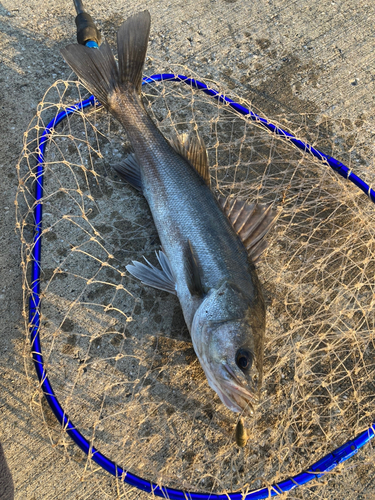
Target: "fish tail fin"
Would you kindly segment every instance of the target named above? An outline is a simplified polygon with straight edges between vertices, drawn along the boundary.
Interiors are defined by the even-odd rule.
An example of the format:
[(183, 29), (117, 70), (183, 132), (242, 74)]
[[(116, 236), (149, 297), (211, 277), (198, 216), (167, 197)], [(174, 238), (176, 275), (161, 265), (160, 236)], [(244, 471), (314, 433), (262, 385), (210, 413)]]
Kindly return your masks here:
[(142, 81), (142, 72), (147, 49), (151, 21), (149, 11), (144, 11), (129, 18), (123, 23), (118, 32), (117, 39), (119, 63), (119, 68), (117, 65), (109, 45), (106, 41), (97, 49), (91, 48), (77, 44), (73, 44), (60, 51), (68, 64), (82, 81), (89, 91), (93, 93), (104, 106), (110, 107), (110, 95), (117, 90), (128, 92), (136, 91), (140, 96)]
[(97, 49), (91, 48), (77, 44), (72, 44), (61, 50), (64, 59), (81, 80), (85, 86), (104, 106), (109, 107), (109, 96), (118, 84), (118, 69), (113, 55), (107, 42), (105, 42)]
[(127, 87), (133, 87), (140, 96), (142, 83), (142, 73), (147, 50), (148, 41), (149, 37), (151, 20), (150, 13), (146, 10), (127, 19), (122, 25), (118, 31), (117, 36), (117, 42), (119, 66), (119, 71), (120, 85)]

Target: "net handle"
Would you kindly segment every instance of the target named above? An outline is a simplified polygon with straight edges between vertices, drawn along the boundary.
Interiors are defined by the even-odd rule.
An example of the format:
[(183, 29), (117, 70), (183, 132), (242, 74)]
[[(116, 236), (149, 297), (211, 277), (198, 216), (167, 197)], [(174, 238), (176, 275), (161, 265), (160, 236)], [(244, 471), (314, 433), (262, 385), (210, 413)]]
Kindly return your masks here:
[[(52, 410), (63, 429), (87, 456), (110, 474), (130, 485), (156, 496), (168, 498), (172, 500), (257, 500), (269, 498), (287, 492), (322, 476), (353, 456), (375, 436), (375, 421), (369, 428), (310, 466), (307, 470), (274, 485), (249, 492), (245, 495), (239, 491), (221, 495), (201, 492), (190, 492), (157, 485), (123, 469), (91, 445), (70, 420), (61, 406), (49, 381), (43, 359), (39, 332), (41, 308), (40, 289), (41, 260), (44, 159), (45, 150), (50, 136), (56, 126), (69, 116), (90, 106), (97, 107), (101, 104), (92, 96), (86, 100), (73, 105), (58, 114), (46, 127), (39, 141), (39, 149), (36, 178), (34, 216), (35, 220), (32, 255), (31, 290), (29, 301), (29, 327), (32, 357), (41, 388)], [(342, 163), (299, 140), (291, 134), (275, 125), (203, 83), (185, 76), (165, 73), (143, 78), (143, 85), (161, 81), (172, 81), (185, 83), (193, 88), (200, 90), (277, 135), (289, 141), (304, 152), (308, 152), (324, 164), (329, 166), (344, 178), (349, 180), (362, 190), (375, 204), (375, 192), (365, 182)]]

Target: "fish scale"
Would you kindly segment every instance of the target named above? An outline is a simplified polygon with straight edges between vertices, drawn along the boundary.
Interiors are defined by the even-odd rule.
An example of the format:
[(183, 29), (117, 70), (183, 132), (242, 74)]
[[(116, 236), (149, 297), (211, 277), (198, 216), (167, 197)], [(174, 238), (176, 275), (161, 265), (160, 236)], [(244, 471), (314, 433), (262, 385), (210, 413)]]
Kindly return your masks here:
[[(141, 100), (142, 71), (150, 28), (150, 15), (146, 10), (128, 19), (120, 28), (118, 34), (118, 68), (107, 42), (95, 50), (79, 45), (71, 45), (62, 51), (64, 58), (88, 88), (123, 126), (135, 151), (116, 170), (146, 197), (164, 250), (157, 255), (162, 270), (149, 263), (134, 262), (126, 267), (128, 271), (147, 285), (174, 293), (178, 296), (196, 353), (209, 383), (226, 406), (236, 412), (252, 413), (252, 405), (257, 401), (262, 379), (265, 320), (265, 307), (261, 288), (251, 256), (256, 260), (265, 247), (263, 239), (275, 219), (275, 213), (270, 208), (237, 200), (233, 202), (216, 200), (209, 186), (209, 176), (206, 150), (201, 139), (178, 137), (172, 141), (167, 141), (147, 114)], [(252, 248), (249, 255), (246, 248)]]
[(190, 164), (173, 150), (145, 112), (138, 99), (123, 99), (112, 99), (109, 109), (125, 128), (134, 151), (141, 173), (143, 193), (147, 200), (164, 250), (174, 271), (177, 285), (177, 294), (180, 300), (187, 303), (182, 306), (187, 324), (190, 330), (194, 312), (190, 296), (187, 292), (185, 267), (180, 264), (184, 262), (184, 249), (188, 240), (190, 240), (199, 259), (202, 276), (202, 284), (207, 289), (218, 288), (225, 279), (240, 283), (252, 294), (254, 289), (252, 274), (243, 273), (243, 268), (249, 266), (247, 254), (237, 234), (233, 231), (227, 218), (217, 203), (208, 187)]

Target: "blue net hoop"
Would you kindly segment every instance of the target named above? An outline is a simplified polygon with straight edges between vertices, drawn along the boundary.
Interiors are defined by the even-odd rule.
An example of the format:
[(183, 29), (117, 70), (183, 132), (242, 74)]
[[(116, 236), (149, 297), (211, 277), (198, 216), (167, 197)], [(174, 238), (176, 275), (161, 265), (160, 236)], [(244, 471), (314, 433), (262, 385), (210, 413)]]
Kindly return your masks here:
[[(63, 429), (87, 456), (107, 472), (128, 484), (148, 493), (173, 500), (243, 500), (258, 500), (276, 496), (289, 491), (320, 477), (333, 470), (336, 466), (352, 457), (366, 444), (375, 437), (375, 422), (366, 430), (314, 463), (305, 471), (271, 486), (243, 493), (239, 491), (225, 494), (218, 494), (186, 491), (158, 485), (129, 472), (112, 461), (93, 446), (80, 432), (66, 414), (59, 402), (53, 390), (44, 365), (40, 337), (41, 300), (40, 294), (42, 228), (42, 209), (45, 151), (49, 138), (55, 127), (69, 116), (91, 106), (101, 106), (95, 97), (91, 97), (71, 106), (57, 115), (46, 127), (39, 140), (39, 150), (36, 177), (34, 219), (35, 220), (32, 257), (31, 292), (29, 300), (29, 328), (32, 357), (41, 388), (53, 412)], [(275, 134), (290, 142), (299, 149), (310, 154), (358, 187), (375, 203), (375, 191), (350, 169), (336, 159), (321, 152), (265, 119), (201, 82), (182, 75), (168, 74), (156, 74), (143, 80), (143, 85), (161, 81), (169, 81), (180, 82), (202, 91), (208, 95)]]

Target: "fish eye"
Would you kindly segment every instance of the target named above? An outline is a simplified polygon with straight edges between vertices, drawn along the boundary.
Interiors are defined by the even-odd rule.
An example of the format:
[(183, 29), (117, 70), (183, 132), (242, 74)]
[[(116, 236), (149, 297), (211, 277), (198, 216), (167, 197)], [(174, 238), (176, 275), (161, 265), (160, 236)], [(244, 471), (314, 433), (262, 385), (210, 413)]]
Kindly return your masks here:
[(253, 360), (253, 356), (251, 352), (249, 350), (245, 349), (239, 349), (236, 354), (236, 360), (235, 360), (237, 365), (242, 371), (246, 372), (250, 370), (252, 365)]

